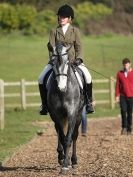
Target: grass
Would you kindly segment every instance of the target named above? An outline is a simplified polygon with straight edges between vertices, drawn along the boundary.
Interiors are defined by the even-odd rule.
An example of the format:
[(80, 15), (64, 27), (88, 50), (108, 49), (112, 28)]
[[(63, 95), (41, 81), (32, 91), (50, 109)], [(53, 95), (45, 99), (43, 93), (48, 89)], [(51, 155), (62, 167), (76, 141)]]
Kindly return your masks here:
[(0, 66), (1, 76), (4, 80), (15, 81), (22, 79), (20, 78), (25, 78), (28, 80), (37, 80), (39, 74), (48, 60), (48, 53), (46, 47), (47, 42), (47, 38), (45, 36), (44, 39), (43, 39), (39, 37), (32, 37), (14, 36), (8, 36), (6, 37), (1, 39), (0, 42), (0, 49), (1, 47), (0, 56)]
[(30, 140), (36, 135), (36, 131), (39, 129), (40, 129), (44, 128), (39, 126), (35, 125), (36, 121), (42, 121), (49, 120), (48, 116), (42, 116), (42, 117), (38, 115), (38, 111), (36, 109), (32, 109), (25, 111), (18, 109), (14, 109), (16, 110), (8, 110), (6, 111), (5, 122), (5, 128), (4, 130), (0, 130), (0, 161), (4, 160), (5, 158), (10, 156), (16, 149), (16, 147), (18, 147), (23, 144), (24, 144)]
[[(128, 57), (132, 59), (132, 55), (133, 45), (132, 47), (133, 41), (133, 35), (132, 37), (130, 36), (103, 36), (101, 37), (92, 37), (84, 38), (83, 42), (85, 47), (85, 49), (84, 47), (86, 61), (85, 62), (87, 65), (89, 67), (93, 69), (94, 69), (107, 77), (114, 76), (115, 78), (116, 73), (121, 67), (121, 60), (126, 57)], [(98, 74), (94, 72), (92, 72), (93, 79), (94, 78), (104, 78)]]
[[(21, 36), (13, 36), (9, 35), (0, 39), (0, 69), (1, 73), (0, 77), (5, 80), (9, 80), (14, 81), (22, 79), (20, 78), (25, 78), (28, 80), (37, 80), (39, 74), (48, 61), (48, 53), (46, 45), (47, 45), (48, 39), (47, 37), (37, 37), (33, 36), (29, 37)], [(133, 36), (106, 36), (98, 37), (88, 36), (82, 38), (84, 49), (84, 62), (86, 66), (95, 70), (99, 72), (108, 77), (115, 76), (118, 69), (121, 68), (121, 61), (124, 57), (128, 57), (132, 58), (133, 42)], [(92, 71), (91, 72), (93, 78), (102, 78), (104, 77)]]
[(101, 105), (103, 106), (99, 105), (101, 106), (97, 105), (95, 109), (95, 113), (94, 114), (90, 114), (88, 115), (88, 119), (91, 118), (95, 118), (93, 117), (98, 118), (103, 118), (114, 117), (118, 117), (119, 112), (119, 108), (117, 105), (116, 108), (112, 110), (113, 109), (109, 109), (111, 108), (107, 105)]
[[(0, 42), (0, 78), (6, 81), (17, 81), (23, 78), (27, 80), (37, 80), (38, 76), (43, 68), (48, 62), (48, 52), (46, 47), (48, 39), (48, 37), (26, 36), (14, 35), (10, 35), (1, 37)], [(84, 62), (86, 66), (95, 70), (106, 76), (106, 77), (115, 76), (117, 71), (121, 68), (121, 60), (125, 57), (129, 57), (133, 61), (132, 55), (133, 47), (133, 36), (113, 36), (92, 36), (82, 37), (82, 40), (84, 48)], [(36, 130), (41, 127), (33, 126), (33, 122), (37, 121), (48, 120), (48, 116), (44, 117), (38, 116), (38, 109), (29, 109), (24, 111), (17, 109), (13, 110), (6, 110), (5, 117), (5, 129), (2, 131), (0, 131), (0, 161), (4, 160), (4, 159), (12, 154), (18, 146), (25, 143), (31, 139), (32, 137), (36, 135)], [(96, 113), (88, 116), (89, 118), (96, 117), (110, 117), (118, 115), (119, 111), (118, 107), (112, 110), (106, 105), (101, 106), (97, 105), (96, 109)], [(100, 75), (95, 72), (90, 70), (93, 78), (99, 78), (104, 79), (103, 75)], [(96, 88), (105, 88), (108, 86), (98, 84), (93, 86)], [(105, 98), (109, 96), (98, 96), (98, 98), (104, 97)]]

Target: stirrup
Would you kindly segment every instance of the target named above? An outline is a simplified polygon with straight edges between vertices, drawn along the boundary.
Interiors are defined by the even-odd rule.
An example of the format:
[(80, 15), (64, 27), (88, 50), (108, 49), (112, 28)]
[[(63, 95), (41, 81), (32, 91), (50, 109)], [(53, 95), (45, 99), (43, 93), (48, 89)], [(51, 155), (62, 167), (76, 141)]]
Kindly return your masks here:
[(41, 105), (39, 113), (41, 114), (39, 115), (47, 115), (48, 111), (46, 106)]

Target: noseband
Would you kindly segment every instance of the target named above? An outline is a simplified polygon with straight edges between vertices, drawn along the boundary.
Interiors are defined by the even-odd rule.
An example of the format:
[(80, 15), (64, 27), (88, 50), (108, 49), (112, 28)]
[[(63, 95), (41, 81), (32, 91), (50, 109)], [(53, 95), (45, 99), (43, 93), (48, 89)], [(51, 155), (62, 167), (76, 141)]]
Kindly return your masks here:
[(60, 74), (56, 74), (55, 77), (64, 76), (68, 77), (68, 75), (63, 73), (58, 73)]

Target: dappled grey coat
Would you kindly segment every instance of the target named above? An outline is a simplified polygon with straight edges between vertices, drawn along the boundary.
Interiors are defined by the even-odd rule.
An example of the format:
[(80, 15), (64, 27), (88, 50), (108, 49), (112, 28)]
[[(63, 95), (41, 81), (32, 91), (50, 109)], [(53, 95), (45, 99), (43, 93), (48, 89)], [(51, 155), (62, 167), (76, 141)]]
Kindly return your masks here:
[(68, 52), (68, 54), (69, 58), (72, 63), (74, 62), (76, 58), (80, 58), (83, 59), (82, 49), (82, 45), (81, 42), (79, 29), (71, 25), (69, 25), (67, 30), (64, 36), (61, 26), (59, 26), (56, 28), (51, 30), (49, 38), (48, 49), (50, 53), (50, 57), (52, 54), (52, 47), (57, 46), (55, 45), (59, 42), (62, 42), (66, 44), (66, 45), (68, 44), (72, 45), (72, 46)]

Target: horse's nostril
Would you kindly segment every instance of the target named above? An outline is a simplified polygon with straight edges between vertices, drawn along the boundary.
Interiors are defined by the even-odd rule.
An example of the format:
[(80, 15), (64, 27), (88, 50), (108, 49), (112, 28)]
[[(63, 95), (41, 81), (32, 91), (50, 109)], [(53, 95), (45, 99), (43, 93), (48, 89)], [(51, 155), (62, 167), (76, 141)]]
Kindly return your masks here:
[(60, 91), (65, 93), (66, 91), (66, 87), (62, 88), (58, 86), (58, 88)]

